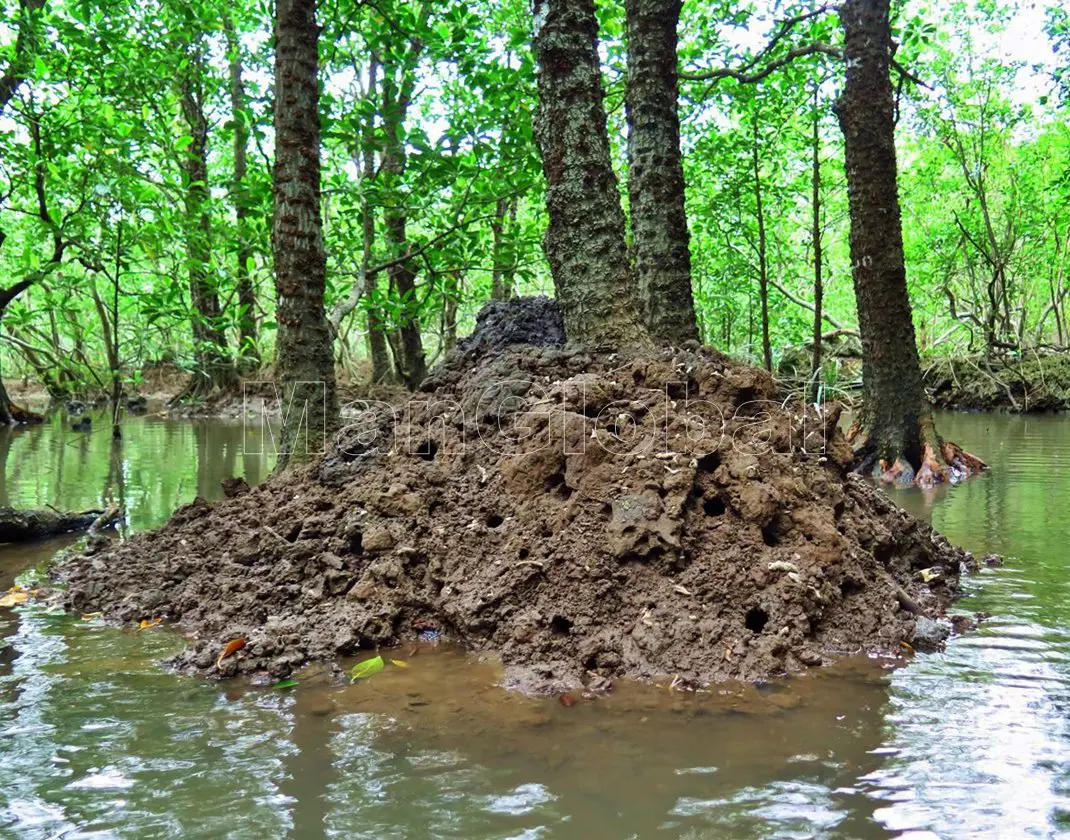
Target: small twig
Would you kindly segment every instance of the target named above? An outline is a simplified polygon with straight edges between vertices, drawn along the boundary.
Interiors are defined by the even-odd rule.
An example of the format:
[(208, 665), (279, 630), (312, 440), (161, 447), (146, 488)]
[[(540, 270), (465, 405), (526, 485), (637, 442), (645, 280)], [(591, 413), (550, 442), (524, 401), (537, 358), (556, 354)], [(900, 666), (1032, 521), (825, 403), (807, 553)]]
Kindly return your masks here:
[(283, 537), (274, 529), (270, 526), (264, 524), (263, 528), (265, 531), (274, 537), (280, 542), (288, 546), (292, 544)]

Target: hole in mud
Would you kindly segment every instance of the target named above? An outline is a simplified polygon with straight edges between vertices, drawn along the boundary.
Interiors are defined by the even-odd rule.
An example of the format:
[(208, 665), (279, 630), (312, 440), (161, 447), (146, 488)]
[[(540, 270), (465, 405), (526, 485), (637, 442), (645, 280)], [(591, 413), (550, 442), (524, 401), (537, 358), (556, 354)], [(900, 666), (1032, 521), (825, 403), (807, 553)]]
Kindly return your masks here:
[(573, 622), (565, 617), (560, 615), (555, 615), (550, 622), (551, 629), (554, 634), (561, 635), (567, 635), (573, 626)]
[(350, 550), (355, 555), (359, 555), (363, 554), (363, 536), (362, 532), (358, 531), (350, 538)]
[(486, 525), (488, 528), (495, 529), (501, 526), (504, 522), (504, 518), (498, 514), (489, 514), (486, 519)]
[(704, 500), (702, 505), (704, 513), (709, 516), (722, 516), (726, 511), (725, 503), (720, 498), (715, 496)]
[(762, 528), (761, 531), (763, 541), (767, 546), (772, 547), (777, 546), (780, 541), (778, 533), (777, 534), (775, 523), (770, 523)]
[(721, 462), (721, 458), (719, 452), (714, 451), (700, 457), (697, 461), (697, 471), (710, 473), (714, 472), (719, 466)]
[(768, 613), (759, 607), (752, 607), (747, 612), (745, 616), (745, 627), (755, 633), (761, 633), (768, 621)]
[(438, 449), (438, 444), (434, 441), (430, 439), (420, 442), (413, 453), (423, 460), (428, 461), (433, 461), (437, 455)]
[(737, 394), (737, 407), (745, 405), (754, 401), (757, 392), (753, 386), (745, 386), (740, 388)]
[(519, 550), (518, 555), (519, 560), (526, 560), (530, 556), (530, 552), (528, 548), (524, 547)]
[(845, 511), (845, 505), (843, 501), (838, 501), (834, 506), (833, 512), (835, 521), (837, 521), (841, 518)]
[(565, 477), (563, 473), (559, 472), (553, 474), (547, 479), (546, 486), (548, 492), (553, 492), (559, 497), (564, 500), (568, 500), (571, 496), (573, 491), (569, 488), (565, 482)]
[(840, 587), (841, 594), (845, 597), (860, 593), (865, 587), (864, 582), (851, 578), (846, 578), (841, 582)]
[(692, 394), (696, 390), (693, 386), (693, 382), (690, 380), (687, 382), (672, 382), (666, 383), (665, 387), (666, 395), (672, 400), (677, 400), (686, 399), (691, 391)]

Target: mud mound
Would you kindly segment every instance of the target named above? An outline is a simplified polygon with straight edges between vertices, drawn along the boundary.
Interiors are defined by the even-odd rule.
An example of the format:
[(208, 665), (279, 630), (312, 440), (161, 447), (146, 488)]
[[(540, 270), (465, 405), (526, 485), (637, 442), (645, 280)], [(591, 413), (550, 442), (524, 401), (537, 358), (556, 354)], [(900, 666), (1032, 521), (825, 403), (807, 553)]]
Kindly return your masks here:
[(222, 675), (268, 670), (279, 677), (312, 658), (330, 658), (433, 633), (502, 656), (510, 686), (536, 692), (607, 687), (613, 678), (670, 679), (697, 686), (724, 678), (761, 678), (819, 664), (837, 654), (898, 650), (900, 641), (914, 639), (917, 614), (937, 615), (955, 593), (961, 554), (867, 483), (845, 472), (852, 453), (836, 428), (837, 412), (787, 411), (772, 403), (776, 385), (764, 372), (738, 366), (714, 351), (696, 349), (650, 357), (593, 355), (557, 347), (510, 347), (487, 353), (471, 345), (440, 369), (406, 407), (371, 406), (337, 436), (327, 457), (311, 468), (211, 505), (200, 499), (179, 510), (165, 527), (58, 567), (68, 607), (131, 622), (159, 616), (175, 621), (191, 640), (177, 664), (216, 673), (216, 659), (226, 642), (241, 635), (249, 644), (217, 668)]
[(556, 300), (543, 296), (517, 298), (506, 301), (491, 301), (483, 306), (477, 316), (476, 326), (472, 334), (458, 342), (457, 350), (443, 364), (452, 367), (463, 367), (469, 361), (489, 352), (502, 350), (512, 345), (527, 345), (535, 347), (559, 347), (565, 344), (564, 322)]
[(1042, 353), (1030, 352), (1019, 358), (1009, 355), (989, 360), (980, 355), (945, 358), (934, 361), (925, 372), (925, 383), (935, 407), (955, 410), (978, 411), (1005, 411), (1014, 413), (1049, 412), (1070, 410), (1070, 360), (1064, 352)]

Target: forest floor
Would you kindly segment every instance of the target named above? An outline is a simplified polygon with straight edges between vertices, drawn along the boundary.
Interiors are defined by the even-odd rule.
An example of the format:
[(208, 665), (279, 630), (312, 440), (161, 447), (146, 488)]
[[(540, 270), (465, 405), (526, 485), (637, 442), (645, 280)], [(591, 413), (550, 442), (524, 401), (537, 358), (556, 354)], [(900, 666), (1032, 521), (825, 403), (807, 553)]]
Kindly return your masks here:
[(1064, 353), (1041, 353), (1031, 352), (1020, 358), (1006, 355), (988, 360), (982, 355), (944, 358), (932, 361), (925, 372), (925, 384), (931, 395), (934, 406), (951, 410), (1029, 412), (1063, 411), (1070, 409), (1070, 358)]
[[(230, 481), (227, 501), (186, 505), (161, 529), (118, 543), (98, 542), (54, 569), (58, 599), (75, 612), (98, 612), (124, 624), (162, 618), (177, 625), (190, 642), (174, 664), (212, 675), (260, 674), (281, 677), (307, 662), (431, 636), (501, 657), (508, 687), (535, 693), (606, 689), (620, 676), (697, 687), (725, 678), (758, 679), (801, 669), (861, 651), (897, 655), (912, 641), (919, 648), (937, 646), (946, 632), (934, 622), (957, 593), (960, 565), (971, 559), (849, 470), (852, 452), (837, 427), (838, 411), (781, 410), (772, 377), (699, 347), (645, 356), (600, 355), (563, 347), (559, 314), (548, 300), (489, 305), (476, 328), (401, 411), (381, 404), (341, 430), (324, 459), (252, 489)], [(247, 642), (235, 655), (218, 658), (236, 638)]]

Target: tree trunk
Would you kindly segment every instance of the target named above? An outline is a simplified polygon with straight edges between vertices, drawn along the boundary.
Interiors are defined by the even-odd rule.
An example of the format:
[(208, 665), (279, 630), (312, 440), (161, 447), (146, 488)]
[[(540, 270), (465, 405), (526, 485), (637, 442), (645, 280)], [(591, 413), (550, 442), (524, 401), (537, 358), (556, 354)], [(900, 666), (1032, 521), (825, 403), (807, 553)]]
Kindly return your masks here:
[(52, 510), (19, 510), (3, 506), (0, 510), (0, 543), (12, 543), (38, 540), (70, 532), (88, 529), (106, 514), (106, 510), (90, 510), (82, 512), (68, 512)]
[[(363, 287), (361, 291), (366, 303), (367, 344), (372, 364), (372, 383), (395, 382), (387, 343), (386, 328), (379, 286), (379, 272), (370, 271), (375, 233), (375, 213), (366, 189), (362, 198), (362, 238), (363, 252), (362, 259)], [(377, 145), (374, 111), (370, 111), (363, 131), (361, 151), (364, 183), (367, 187), (376, 176), (375, 152)], [(377, 58), (373, 55), (369, 68), (368, 96), (374, 98), (378, 83), (381, 66)]]
[(32, 65), (32, 54), (36, 46), (38, 17), (44, 6), (44, 0), (19, 0), (17, 32), (15, 42), (10, 60), (0, 79), (0, 115), (24, 81), (26, 73)]
[(682, 0), (626, 0), (628, 59), (626, 105), (628, 129), (628, 181), (638, 300), (646, 324), (655, 341), (676, 344), (699, 338), (692, 293), (689, 236), (685, 208), (685, 185), (680, 142), (677, 69), (677, 30)]
[(549, 224), (543, 241), (569, 340), (582, 343), (645, 347), (651, 340), (637, 313), (633, 284), (626, 253), (625, 226), (616, 177), (611, 165), (600, 65), (596, 44), (597, 24), (593, 0), (534, 0), (534, 49), (538, 64), (538, 107), (533, 124), (546, 178)]
[(443, 290), (444, 296), (442, 314), (442, 352), (446, 353), (454, 349), (457, 343), (457, 317), (459, 301), (461, 297), (462, 271), (448, 271), (444, 277)]
[[(495, 214), (491, 224), (493, 239), (492, 249), (493, 257), (491, 299), (499, 301), (508, 300), (515, 296), (514, 279), (516, 256), (515, 244), (509, 240), (514, 235), (518, 201), (516, 197), (499, 197), (496, 202)], [(505, 235), (508, 228), (509, 236)]]
[(759, 149), (760, 140), (758, 119), (756, 113), (753, 128), (752, 163), (758, 237), (757, 250), (758, 256), (763, 365), (767, 371), (772, 371), (772, 361), (769, 316), (769, 298), (768, 253), (761, 180)]
[(291, 463), (324, 451), (327, 436), (335, 425), (338, 411), (331, 339), (324, 306), (326, 265), (320, 202), (320, 123), (317, 80), (319, 29), (315, 20), (316, 0), (277, 0), (275, 28), (275, 95), (274, 118), (276, 141), (273, 235), (278, 332), (277, 341), (277, 373), (282, 389), (284, 419), (277, 471)]
[(844, 136), (850, 219), (850, 251), (863, 353), (864, 406), (861, 426), (865, 435), (859, 448), (860, 469), (868, 471), (876, 467), (884, 480), (929, 484), (955, 477), (946, 470), (947, 465), (969, 474), (985, 468), (981, 461), (938, 439), (924, 389), (906, 281), (900, 209), (898, 197), (893, 90), (889, 74), (892, 45), (888, 0), (847, 0), (839, 11), (845, 35), (846, 84), (835, 109)]
[[(394, 70), (390, 68), (384, 73), (383, 88), (383, 152), (382, 169), (385, 191), (389, 202), (384, 212), (386, 238), (392, 257), (401, 257), (409, 248), (407, 233), (407, 210), (401, 194), (401, 182), (406, 166), (406, 154), (402, 135), (414, 85), (415, 66), (407, 63), (400, 68), (400, 83), (394, 79)], [(399, 299), (399, 338), (400, 356), (395, 359), (400, 377), (409, 389), (415, 390), (426, 375), (427, 367), (420, 326), (419, 305), (415, 287), (416, 273), (411, 261), (405, 260), (388, 267), (387, 272), (390, 288)]]
[[(8, 425), (43, 422), (43, 417), (41, 415), (31, 412), (16, 405), (11, 401), (2, 380), (2, 371), (0, 371), (0, 425)], [(32, 285), (35, 279), (27, 278), (5, 289), (0, 289), (0, 323), (7, 307), (16, 297)]]
[(233, 382), (234, 371), (229, 359), (225, 333), (222, 327), (220, 304), (211, 269), (211, 227), (208, 179), (208, 125), (204, 110), (203, 76), (205, 71), (202, 43), (193, 45), (186, 53), (188, 62), (179, 83), (182, 114), (191, 140), (180, 160), (183, 179), (186, 226), (186, 260), (191, 299), (191, 320), (195, 354), (198, 370), (185, 396), (205, 393)]
[(813, 98), (814, 109), (812, 131), (812, 238), (814, 257), (814, 301), (813, 348), (811, 378), (811, 400), (816, 403), (819, 399), (822, 359), (823, 321), (823, 262), (821, 216), (820, 124), (819, 111), (819, 89), (815, 84)]
[(232, 192), (236, 225), (236, 275), (237, 295), (240, 311), (238, 319), (239, 335), (239, 368), (245, 371), (257, 370), (261, 362), (257, 333), (256, 312), (256, 296), (249, 269), (253, 256), (247, 222), (250, 210), (245, 181), (247, 173), (247, 149), (249, 134), (240, 41), (234, 29), (232, 20), (228, 17), (224, 20), (229, 56), (231, 115), (233, 126), (233, 169)]

